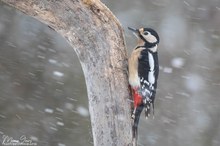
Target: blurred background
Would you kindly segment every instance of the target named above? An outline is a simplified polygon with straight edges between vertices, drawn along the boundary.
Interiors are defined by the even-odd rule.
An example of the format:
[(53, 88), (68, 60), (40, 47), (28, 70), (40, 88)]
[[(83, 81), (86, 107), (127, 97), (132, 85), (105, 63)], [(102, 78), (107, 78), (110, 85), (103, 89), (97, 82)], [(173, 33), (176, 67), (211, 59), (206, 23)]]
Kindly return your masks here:
[[(220, 146), (220, 140), (220, 23), (220, 0), (189, 0), (185, 1), (177, 0), (141, 0), (137, 1), (129, 0), (102, 0), (112, 11), (120, 21), (124, 28), (128, 51), (130, 53), (135, 46), (136, 40), (132, 33), (127, 30), (127, 26), (134, 27), (151, 27), (158, 31), (161, 39), (159, 46), (159, 50), (160, 72), (158, 89), (155, 106), (155, 118), (146, 120), (142, 117), (139, 128), (139, 146)], [(90, 122), (88, 108), (88, 103), (85, 83), (82, 70), (77, 57), (75, 53), (65, 40), (52, 30), (43, 24), (17, 11), (12, 8), (0, 3), (0, 143), (4, 134), (17, 139), (24, 135), (34, 141), (40, 146), (93, 146), (92, 139)]]

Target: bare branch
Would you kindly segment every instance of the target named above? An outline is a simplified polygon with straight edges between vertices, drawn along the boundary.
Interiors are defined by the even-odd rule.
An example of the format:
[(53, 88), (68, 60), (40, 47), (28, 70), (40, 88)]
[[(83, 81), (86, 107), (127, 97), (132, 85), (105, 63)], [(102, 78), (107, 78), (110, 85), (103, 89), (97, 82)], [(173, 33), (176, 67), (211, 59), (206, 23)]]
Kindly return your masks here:
[(0, 0), (37, 19), (46, 24), (62, 35), (75, 50), (81, 63), (84, 73), (87, 87), (93, 135), (94, 143), (95, 146), (125, 146), (132, 145), (132, 133), (130, 115), (130, 106), (128, 100), (129, 97), (127, 75), (124, 70), (126, 67), (127, 61), (127, 57), (123, 34), (123, 31), (120, 24), (108, 8), (98, 0), (21, 0)]

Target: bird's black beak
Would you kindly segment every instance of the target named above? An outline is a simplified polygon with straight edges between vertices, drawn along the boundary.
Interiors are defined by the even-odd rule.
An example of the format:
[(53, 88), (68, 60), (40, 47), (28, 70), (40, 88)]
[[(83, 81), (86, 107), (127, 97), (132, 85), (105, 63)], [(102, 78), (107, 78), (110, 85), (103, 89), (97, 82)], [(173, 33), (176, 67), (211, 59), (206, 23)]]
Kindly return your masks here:
[(139, 30), (134, 28), (128, 27), (129, 30), (133, 32), (134, 35), (138, 38), (139, 38), (140, 34)]
[(128, 27), (128, 29), (135, 33), (139, 33), (139, 30), (134, 28)]

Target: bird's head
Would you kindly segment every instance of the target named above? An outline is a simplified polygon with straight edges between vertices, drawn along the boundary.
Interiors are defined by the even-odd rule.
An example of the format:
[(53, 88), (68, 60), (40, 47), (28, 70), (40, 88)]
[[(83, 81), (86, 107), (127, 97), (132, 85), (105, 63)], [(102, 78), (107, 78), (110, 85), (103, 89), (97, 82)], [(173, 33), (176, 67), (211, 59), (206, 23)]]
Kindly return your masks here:
[(159, 44), (160, 38), (159, 40), (159, 36), (155, 30), (151, 28), (144, 28), (136, 29), (129, 27), (127, 28), (132, 31), (138, 38), (145, 42), (146, 45), (148, 45), (148, 47), (153, 47), (158, 44)]

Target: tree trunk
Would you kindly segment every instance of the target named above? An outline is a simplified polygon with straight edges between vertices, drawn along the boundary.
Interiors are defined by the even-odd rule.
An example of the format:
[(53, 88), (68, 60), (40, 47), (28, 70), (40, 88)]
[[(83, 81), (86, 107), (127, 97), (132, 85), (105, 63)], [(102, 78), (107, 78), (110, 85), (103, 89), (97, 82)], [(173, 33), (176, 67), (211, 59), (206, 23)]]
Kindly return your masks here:
[(125, 146), (132, 145), (132, 133), (130, 113), (130, 107), (128, 99), (129, 97), (127, 76), (126, 71), (127, 57), (122, 28), (117, 20), (107, 7), (98, 0), (0, 0), (43, 22), (65, 37), (69, 44), (73, 47), (77, 54), (81, 64), (85, 77), (87, 88), (89, 103), (89, 107), (93, 134), (94, 146)]

